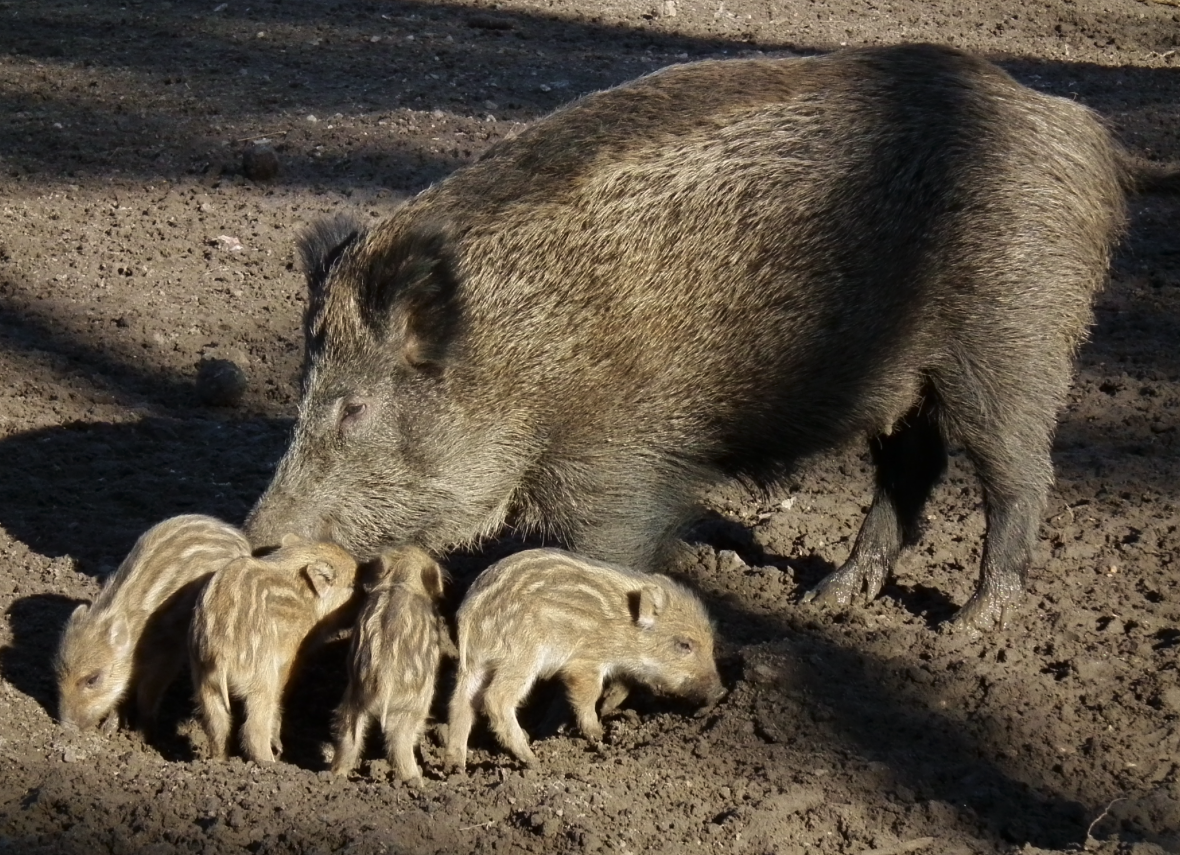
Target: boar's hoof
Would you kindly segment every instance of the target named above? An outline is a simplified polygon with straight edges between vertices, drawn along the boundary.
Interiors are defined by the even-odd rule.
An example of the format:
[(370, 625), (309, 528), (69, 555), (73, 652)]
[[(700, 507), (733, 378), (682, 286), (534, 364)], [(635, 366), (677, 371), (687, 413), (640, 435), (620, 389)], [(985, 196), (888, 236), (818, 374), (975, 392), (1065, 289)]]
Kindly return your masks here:
[(849, 608), (857, 594), (863, 592), (867, 604), (877, 597), (883, 586), (887, 574), (885, 563), (876, 561), (862, 561), (851, 559), (841, 567), (827, 576), (817, 585), (803, 595), (802, 602), (839, 608)]
[(966, 632), (974, 637), (997, 630), (1006, 629), (1020, 598), (1019, 593), (1005, 595), (985, 587), (977, 591), (972, 597), (959, 611), (949, 623), (949, 630), (957, 632)]

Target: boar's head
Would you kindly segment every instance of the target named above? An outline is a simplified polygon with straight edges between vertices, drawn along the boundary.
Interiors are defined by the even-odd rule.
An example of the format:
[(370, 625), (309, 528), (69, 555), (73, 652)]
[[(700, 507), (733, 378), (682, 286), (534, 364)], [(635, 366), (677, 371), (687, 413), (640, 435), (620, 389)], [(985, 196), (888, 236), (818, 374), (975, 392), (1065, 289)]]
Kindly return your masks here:
[(276, 545), (283, 532), (293, 532), (309, 539), (332, 539), (362, 560), (374, 556), (385, 546), (413, 543), (431, 550), (470, 541), (501, 525), (512, 488), (495, 458), (494, 428), (472, 403), (470, 372), (463, 368), (464, 335), (459, 277), (447, 227), (401, 221), (396, 216), (369, 231), (344, 218), (318, 223), (304, 234), (300, 246), (309, 292), (305, 321), (305, 356), (297, 424), (289, 447), (268, 488), (247, 519), (246, 532), (256, 548)]

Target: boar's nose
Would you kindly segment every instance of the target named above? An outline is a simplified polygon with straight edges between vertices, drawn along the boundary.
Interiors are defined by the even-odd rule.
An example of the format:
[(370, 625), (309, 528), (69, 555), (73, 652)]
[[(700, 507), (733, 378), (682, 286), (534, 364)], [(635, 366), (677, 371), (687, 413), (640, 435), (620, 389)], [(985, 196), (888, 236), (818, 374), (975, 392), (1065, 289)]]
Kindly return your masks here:
[(329, 521), (321, 517), (301, 518), (264, 508), (260, 508), (245, 523), (245, 533), (253, 548), (257, 550), (277, 548), (285, 535), (294, 534), (306, 540), (317, 541), (330, 540), (333, 530)]

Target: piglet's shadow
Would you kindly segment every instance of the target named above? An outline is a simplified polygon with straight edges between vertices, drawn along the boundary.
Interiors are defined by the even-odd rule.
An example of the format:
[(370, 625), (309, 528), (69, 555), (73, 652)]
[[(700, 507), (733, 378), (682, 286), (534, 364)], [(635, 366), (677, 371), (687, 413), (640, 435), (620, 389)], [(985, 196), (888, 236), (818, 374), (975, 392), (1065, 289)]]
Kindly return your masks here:
[(84, 601), (56, 594), (45, 593), (20, 598), (11, 605), (6, 613), (13, 638), (12, 643), (0, 649), (0, 675), (16, 689), (38, 702), (51, 717), (56, 717), (57, 695), (53, 667), (53, 661), (63, 628), (75, 608)]

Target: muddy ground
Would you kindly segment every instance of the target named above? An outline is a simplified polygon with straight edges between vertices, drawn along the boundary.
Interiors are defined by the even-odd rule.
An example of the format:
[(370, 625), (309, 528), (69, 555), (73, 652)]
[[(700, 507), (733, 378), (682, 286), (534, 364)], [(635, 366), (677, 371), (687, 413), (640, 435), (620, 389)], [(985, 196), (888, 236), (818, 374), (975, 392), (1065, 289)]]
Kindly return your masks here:
[[(428, 3), (344, 0), (0, 1), (0, 612), (0, 853), (425, 853), (498, 852), (979, 853), (1014, 851), (1180, 852), (1180, 496), (1180, 203), (1164, 197), (1133, 200), (1133, 224), (1103, 295), (1054, 452), (1058, 480), (1044, 521), (1027, 603), (1008, 629), (978, 640), (945, 631), (944, 621), (973, 591), (982, 533), (980, 496), (971, 470), (957, 457), (929, 509), (929, 529), (877, 601), (841, 617), (799, 605), (799, 594), (843, 560), (871, 496), (866, 455), (857, 447), (813, 461), (769, 501), (722, 489), (677, 571), (703, 592), (717, 620), (729, 697), (705, 718), (651, 696), (636, 697), (596, 749), (565, 728), (542, 728), (545, 698), (525, 712), (541, 763), (526, 773), (485, 739), (476, 741), (468, 777), (443, 778), (435, 732), (426, 746), (427, 785), (417, 791), (392, 782), (375, 744), (354, 778), (330, 780), (322, 754), (331, 708), (341, 693), (340, 649), (329, 649), (293, 691), (284, 728), (285, 761), (271, 767), (203, 761), (186, 684), (167, 700), (164, 738), (150, 747), (127, 733), (68, 735), (56, 725), (49, 663), (64, 617), (116, 566), (140, 531), (167, 515), (198, 510), (240, 521), (266, 482), (294, 413), (303, 293), (292, 250), (298, 227), (340, 209), (371, 218), (474, 157), (489, 144), (568, 99), (679, 60), (917, 40), (948, 42), (991, 56), (1032, 87), (1075, 98), (1101, 111), (1131, 148), (1155, 159), (1180, 159), (1180, 10), (1173, 1), (1045, 0), (1038, 2), (587, 0)], [(232, 359), (250, 383), (236, 407), (207, 404), (195, 379), (201, 358)], [(241, 173), (245, 147), (263, 137), (276, 148), (282, 170), (267, 183)], [(481, 559), (453, 561), (460, 586)]]

